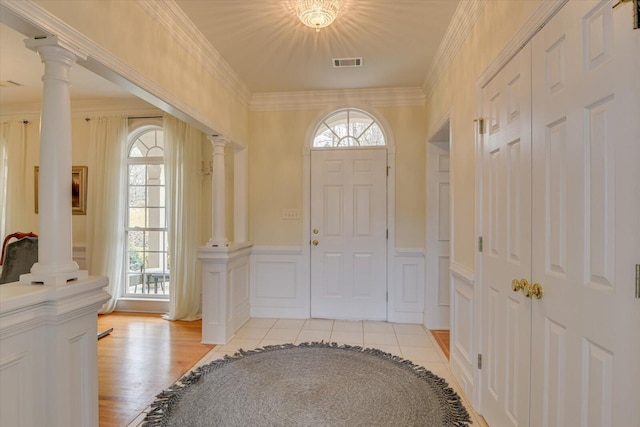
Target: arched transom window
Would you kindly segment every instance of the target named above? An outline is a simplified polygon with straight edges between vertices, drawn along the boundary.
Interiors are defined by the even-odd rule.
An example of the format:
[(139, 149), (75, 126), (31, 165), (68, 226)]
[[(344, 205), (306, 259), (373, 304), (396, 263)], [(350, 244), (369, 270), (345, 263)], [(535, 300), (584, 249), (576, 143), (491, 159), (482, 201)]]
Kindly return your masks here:
[(342, 109), (331, 114), (321, 121), (314, 135), (313, 142), (313, 148), (335, 148), (358, 147), (385, 146), (386, 144), (384, 132), (376, 119), (364, 111), (356, 109)]

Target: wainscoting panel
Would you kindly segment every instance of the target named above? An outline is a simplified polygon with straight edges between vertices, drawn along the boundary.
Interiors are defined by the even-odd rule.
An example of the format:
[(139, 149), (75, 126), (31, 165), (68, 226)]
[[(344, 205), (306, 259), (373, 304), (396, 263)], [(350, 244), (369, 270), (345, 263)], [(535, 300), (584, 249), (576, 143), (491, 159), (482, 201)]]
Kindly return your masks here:
[(98, 426), (98, 386), (97, 363), (97, 312), (110, 296), (103, 290), (108, 280), (102, 277), (92, 277), (67, 284), (46, 286), (11, 283), (0, 286), (0, 404), (0, 426), (45, 426), (57, 427)]
[(452, 372), (467, 396), (473, 396), (474, 380), (474, 374), (476, 367), (476, 352), (474, 337), (474, 313), (476, 302), (474, 273), (453, 261), (450, 268), (453, 291), (451, 331), (451, 355), (450, 359)]
[(229, 273), (229, 277), (231, 294), (231, 307), (228, 319), (231, 321), (232, 330), (235, 331), (241, 327), (250, 316), (249, 281), (249, 261), (247, 256), (232, 263)]
[(425, 257), (423, 248), (397, 248), (394, 260), (394, 282), (388, 284), (389, 299), (388, 308), (388, 321), (396, 323), (423, 323), (424, 315), (425, 293)]
[(253, 248), (251, 256), (250, 285), (251, 317), (310, 318), (310, 286), (308, 266), (309, 262), (303, 255), (302, 247), (261, 247), (257, 246)]
[(249, 242), (230, 245), (226, 247), (200, 247), (198, 257), (201, 262), (202, 274), (202, 338), (202, 342), (209, 344), (225, 344), (232, 338), (235, 331), (241, 327), (250, 317), (249, 281), (249, 265), (251, 246)]
[[(39, 414), (34, 414), (27, 403), (31, 399), (36, 399), (33, 380), (33, 375), (41, 375), (43, 372), (34, 372), (33, 367), (40, 365), (33, 360), (37, 353), (41, 353), (40, 349), (33, 351), (29, 342), (18, 337), (12, 341), (3, 343), (9, 351), (3, 352), (3, 356), (0, 362), (0, 397), (0, 425), (6, 426), (15, 425), (39, 425), (38, 420), (44, 422)], [(15, 351), (9, 347), (16, 346)]]
[[(309, 261), (300, 247), (262, 247), (253, 247), (251, 255), (250, 284), (251, 317), (310, 318), (310, 286)], [(405, 248), (396, 250), (391, 281), (387, 286), (388, 292), (387, 316), (388, 322), (422, 324), (424, 315), (425, 267), (424, 252), (423, 248)]]

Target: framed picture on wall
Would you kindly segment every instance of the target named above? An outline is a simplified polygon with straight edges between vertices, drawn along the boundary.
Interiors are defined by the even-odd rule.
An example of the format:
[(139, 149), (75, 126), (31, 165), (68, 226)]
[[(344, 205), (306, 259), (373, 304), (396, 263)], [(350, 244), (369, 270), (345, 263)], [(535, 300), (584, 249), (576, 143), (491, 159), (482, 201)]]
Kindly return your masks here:
[[(72, 200), (72, 215), (86, 215), (87, 197), (87, 174), (88, 170), (87, 166), (72, 166), (72, 186), (71, 190)], [(35, 166), (34, 170), (35, 200), (35, 213), (38, 213), (38, 200), (39, 166)]]

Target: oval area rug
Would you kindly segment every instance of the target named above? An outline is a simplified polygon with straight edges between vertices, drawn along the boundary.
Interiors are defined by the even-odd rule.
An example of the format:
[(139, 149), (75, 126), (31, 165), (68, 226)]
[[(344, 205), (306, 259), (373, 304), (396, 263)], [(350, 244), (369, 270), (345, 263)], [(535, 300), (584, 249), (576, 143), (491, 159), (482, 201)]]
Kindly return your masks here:
[(443, 379), (409, 361), (375, 349), (321, 342), (322, 343), (286, 344), (245, 351), (214, 361), (195, 370), (158, 396), (143, 422), (144, 426), (414, 426), (467, 426), (471, 419), (460, 398)]

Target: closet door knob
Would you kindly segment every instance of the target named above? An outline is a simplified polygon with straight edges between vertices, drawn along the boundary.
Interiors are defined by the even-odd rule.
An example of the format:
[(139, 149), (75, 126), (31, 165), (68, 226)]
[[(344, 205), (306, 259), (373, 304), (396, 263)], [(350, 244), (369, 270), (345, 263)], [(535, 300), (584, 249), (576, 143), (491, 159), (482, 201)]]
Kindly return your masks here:
[(538, 283), (536, 283), (532, 286), (530, 286), (530, 292), (533, 297), (534, 295), (536, 299), (541, 299), (543, 295), (543, 291), (542, 286)]

